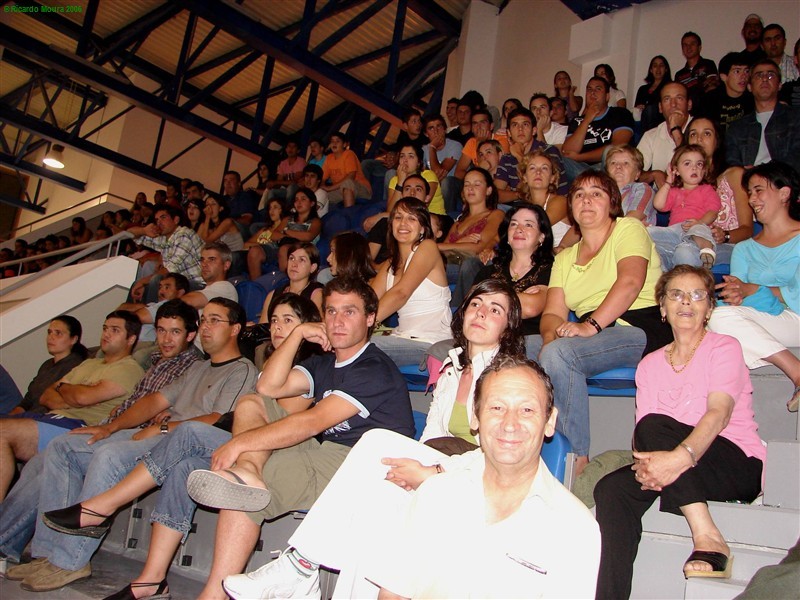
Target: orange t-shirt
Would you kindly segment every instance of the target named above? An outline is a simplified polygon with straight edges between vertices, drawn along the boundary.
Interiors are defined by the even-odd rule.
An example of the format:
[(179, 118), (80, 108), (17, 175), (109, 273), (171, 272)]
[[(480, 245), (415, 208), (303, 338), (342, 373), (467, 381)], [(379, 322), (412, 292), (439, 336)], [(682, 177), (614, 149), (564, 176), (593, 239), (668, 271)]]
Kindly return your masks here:
[(356, 154), (350, 150), (345, 150), (338, 159), (333, 153), (327, 155), (323, 168), (323, 181), (330, 179), (333, 185), (337, 185), (343, 181), (348, 173), (355, 172), (355, 181), (363, 185), (368, 189), (371, 189), (370, 184), (364, 175), (360, 166), (360, 162)]
[[(466, 155), (472, 160), (473, 165), (477, 166), (477, 141), (474, 137), (467, 140), (467, 141), (462, 150), (462, 154)], [(492, 138), (498, 141), (502, 148), (504, 154), (510, 154), (509, 150), (508, 137), (504, 135), (492, 134)]]

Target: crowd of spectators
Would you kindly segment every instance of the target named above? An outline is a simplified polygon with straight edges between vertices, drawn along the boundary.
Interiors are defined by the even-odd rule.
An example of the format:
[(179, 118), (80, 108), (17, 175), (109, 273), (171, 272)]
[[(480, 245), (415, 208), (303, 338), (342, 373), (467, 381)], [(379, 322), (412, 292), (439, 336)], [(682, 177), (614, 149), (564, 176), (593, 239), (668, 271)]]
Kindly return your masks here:
[[(793, 382), (787, 409), (796, 412), (800, 398), (800, 361), (790, 348), (800, 346), (800, 112), (797, 89), (800, 39), (788, 57), (784, 29), (752, 14), (742, 28), (745, 50), (728, 53), (717, 63), (702, 54), (702, 39), (690, 30), (679, 39), (686, 64), (674, 73), (663, 54), (653, 57), (633, 103), (627, 101), (610, 64), (598, 64), (581, 96), (565, 70), (555, 74), (552, 94), (534, 92), (528, 103), (508, 97), (498, 110), (474, 90), (446, 102), (445, 115), (408, 108), (396, 143), (362, 161), (341, 131), (304, 149), (290, 140), (278, 165), (260, 161), (249, 188), (236, 170), (224, 173), (220, 195), (187, 178), (170, 184), (150, 201), (139, 192), (131, 209), (105, 213), (93, 233), (78, 216), (69, 233), (3, 251), (3, 261), (50, 252), (128, 231), (134, 238), (123, 250), (140, 264), (128, 301), (106, 317), (98, 355), (88, 359), (75, 318), (59, 316), (48, 327), (47, 348), (51, 357), (0, 423), (1, 556), (16, 563), (31, 536), (33, 560), (8, 569), (26, 590), (48, 591), (89, 576), (92, 545), (79, 545), (75, 538), (102, 538), (116, 509), (155, 486), (161, 489), (145, 571), (113, 598), (167, 597), (169, 560), (188, 533), (195, 502), (220, 509), (215, 557), (203, 597), (271, 597), (275, 591), (318, 595), (318, 565), (342, 569), (341, 585), (366, 596), (383, 593), (458, 595), (466, 590), (515, 595), (535, 589), (590, 596), (627, 597), (643, 512), (660, 496), (662, 510), (684, 514), (691, 527), (695, 547), (683, 570), (686, 577), (730, 576), (730, 550), (704, 504), (708, 499), (753, 501), (764, 466), (747, 370), (772, 363)], [(608, 475), (597, 487), (598, 524), (539, 470), (542, 438), (558, 430), (576, 453), (575, 476), (589, 464), (590, 422), (586, 379), (607, 369), (639, 365), (634, 464)], [(289, 550), (254, 574), (239, 576), (258, 538), (260, 523), (290, 510), (313, 508)], [(536, 553), (498, 558), (496, 543), (529, 530), (522, 515), (581, 540), (582, 559)], [(438, 384), (421, 446), (403, 438), (413, 434), (408, 393), (398, 368), (428, 363)], [(343, 515), (337, 498), (359, 487), (367, 496), (384, 477), (406, 491), (396, 508), (410, 515), (405, 532), (383, 487)], [(233, 278), (264, 286), (265, 299), (257, 323), (246, 323)], [(521, 569), (493, 588), (468, 574), (460, 584), (454, 570)], [(701, 391), (682, 407), (664, 407), (658, 391), (694, 387)], [(413, 557), (410, 535), (438, 531), (439, 544)], [(556, 496), (564, 506), (550, 515), (527, 501), (534, 488), (548, 506)], [(484, 506), (477, 539), (467, 541), (469, 511)], [(345, 232), (326, 229), (341, 214), (360, 215)], [(433, 502), (453, 502), (452, 518), (430, 513)], [(441, 554), (451, 556), (440, 579), (429, 565)], [(254, 353), (238, 343), (248, 336), (268, 340)], [(57, 257), (25, 263), (24, 273), (44, 268)], [(554, 575), (548, 583), (530, 580), (543, 566)], [(329, 528), (339, 555), (322, 542)], [(385, 562), (378, 564), (363, 550), (374, 547)], [(27, 463), (12, 488), (16, 461)], [(323, 235), (330, 244), (330, 256), (319, 254)], [(355, 542), (334, 534), (350, 526)], [(374, 513), (369, 530), (355, 523)], [(483, 564), (465, 556), (476, 548)]]

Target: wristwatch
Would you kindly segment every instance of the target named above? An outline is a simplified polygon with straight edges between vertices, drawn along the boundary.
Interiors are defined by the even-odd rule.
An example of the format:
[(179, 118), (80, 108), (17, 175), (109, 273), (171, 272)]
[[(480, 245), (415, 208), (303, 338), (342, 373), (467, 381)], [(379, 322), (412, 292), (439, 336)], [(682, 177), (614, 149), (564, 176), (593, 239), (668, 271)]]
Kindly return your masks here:
[(724, 232), (724, 243), (729, 243), (730, 241), (730, 231), (726, 230)]
[(160, 431), (161, 435), (165, 435), (169, 433), (169, 429), (168, 424), (167, 422), (163, 422), (160, 427)]

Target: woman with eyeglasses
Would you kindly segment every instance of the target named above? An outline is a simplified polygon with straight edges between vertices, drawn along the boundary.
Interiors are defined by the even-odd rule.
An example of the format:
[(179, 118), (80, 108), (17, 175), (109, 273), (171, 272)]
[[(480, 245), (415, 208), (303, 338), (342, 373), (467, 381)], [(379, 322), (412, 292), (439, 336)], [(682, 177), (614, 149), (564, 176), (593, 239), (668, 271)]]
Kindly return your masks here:
[(759, 437), (752, 407), (752, 387), (739, 340), (705, 329), (715, 305), (713, 275), (703, 268), (680, 265), (659, 277), (655, 293), (662, 318), (670, 324), (675, 341), (647, 355), (639, 364), (636, 374), (636, 425), (633, 437), (633, 466), (625, 466), (604, 477), (595, 487), (596, 513), (601, 532), (602, 548), (596, 598), (600, 600), (629, 598), (634, 564), (642, 530), (641, 517), (659, 497), (661, 510), (686, 517), (695, 547), (683, 567), (684, 577), (730, 578), (732, 562), (731, 551), (710, 513), (707, 501), (730, 501), (751, 502), (759, 495), (766, 450)]

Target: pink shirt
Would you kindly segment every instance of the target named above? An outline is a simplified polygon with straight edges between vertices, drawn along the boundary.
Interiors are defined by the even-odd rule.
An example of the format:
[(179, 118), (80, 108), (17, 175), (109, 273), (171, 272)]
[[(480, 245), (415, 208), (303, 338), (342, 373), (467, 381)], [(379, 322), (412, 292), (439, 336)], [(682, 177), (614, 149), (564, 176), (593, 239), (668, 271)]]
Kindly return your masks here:
[(277, 171), (278, 175), (283, 179), (288, 179), (297, 172), (301, 172), (306, 166), (306, 161), (300, 157), (295, 157), (294, 162), (290, 164), (288, 158), (281, 161), (278, 166)]
[(670, 211), (669, 226), (675, 225), (690, 219), (700, 219), (707, 212), (711, 211), (718, 212), (721, 207), (721, 201), (714, 188), (707, 184), (702, 184), (692, 190), (687, 190), (683, 188), (670, 187), (664, 211)]
[(766, 449), (759, 436), (752, 406), (752, 387), (748, 370), (744, 362), (740, 343), (735, 338), (709, 331), (690, 362), (681, 373), (675, 373), (670, 366), (664, 348), (656, 350), (643, 358), (636, 371), (636, 421), (651, 413), (667, 415), (686, 425), (695, 426), (707, 410), (707, 397), (710, 392), (718, 391), (726, 393), (734, 398), (734, 407), (728, 424), (719, 435), (735, 443), (746, 455), (765, 461)]

